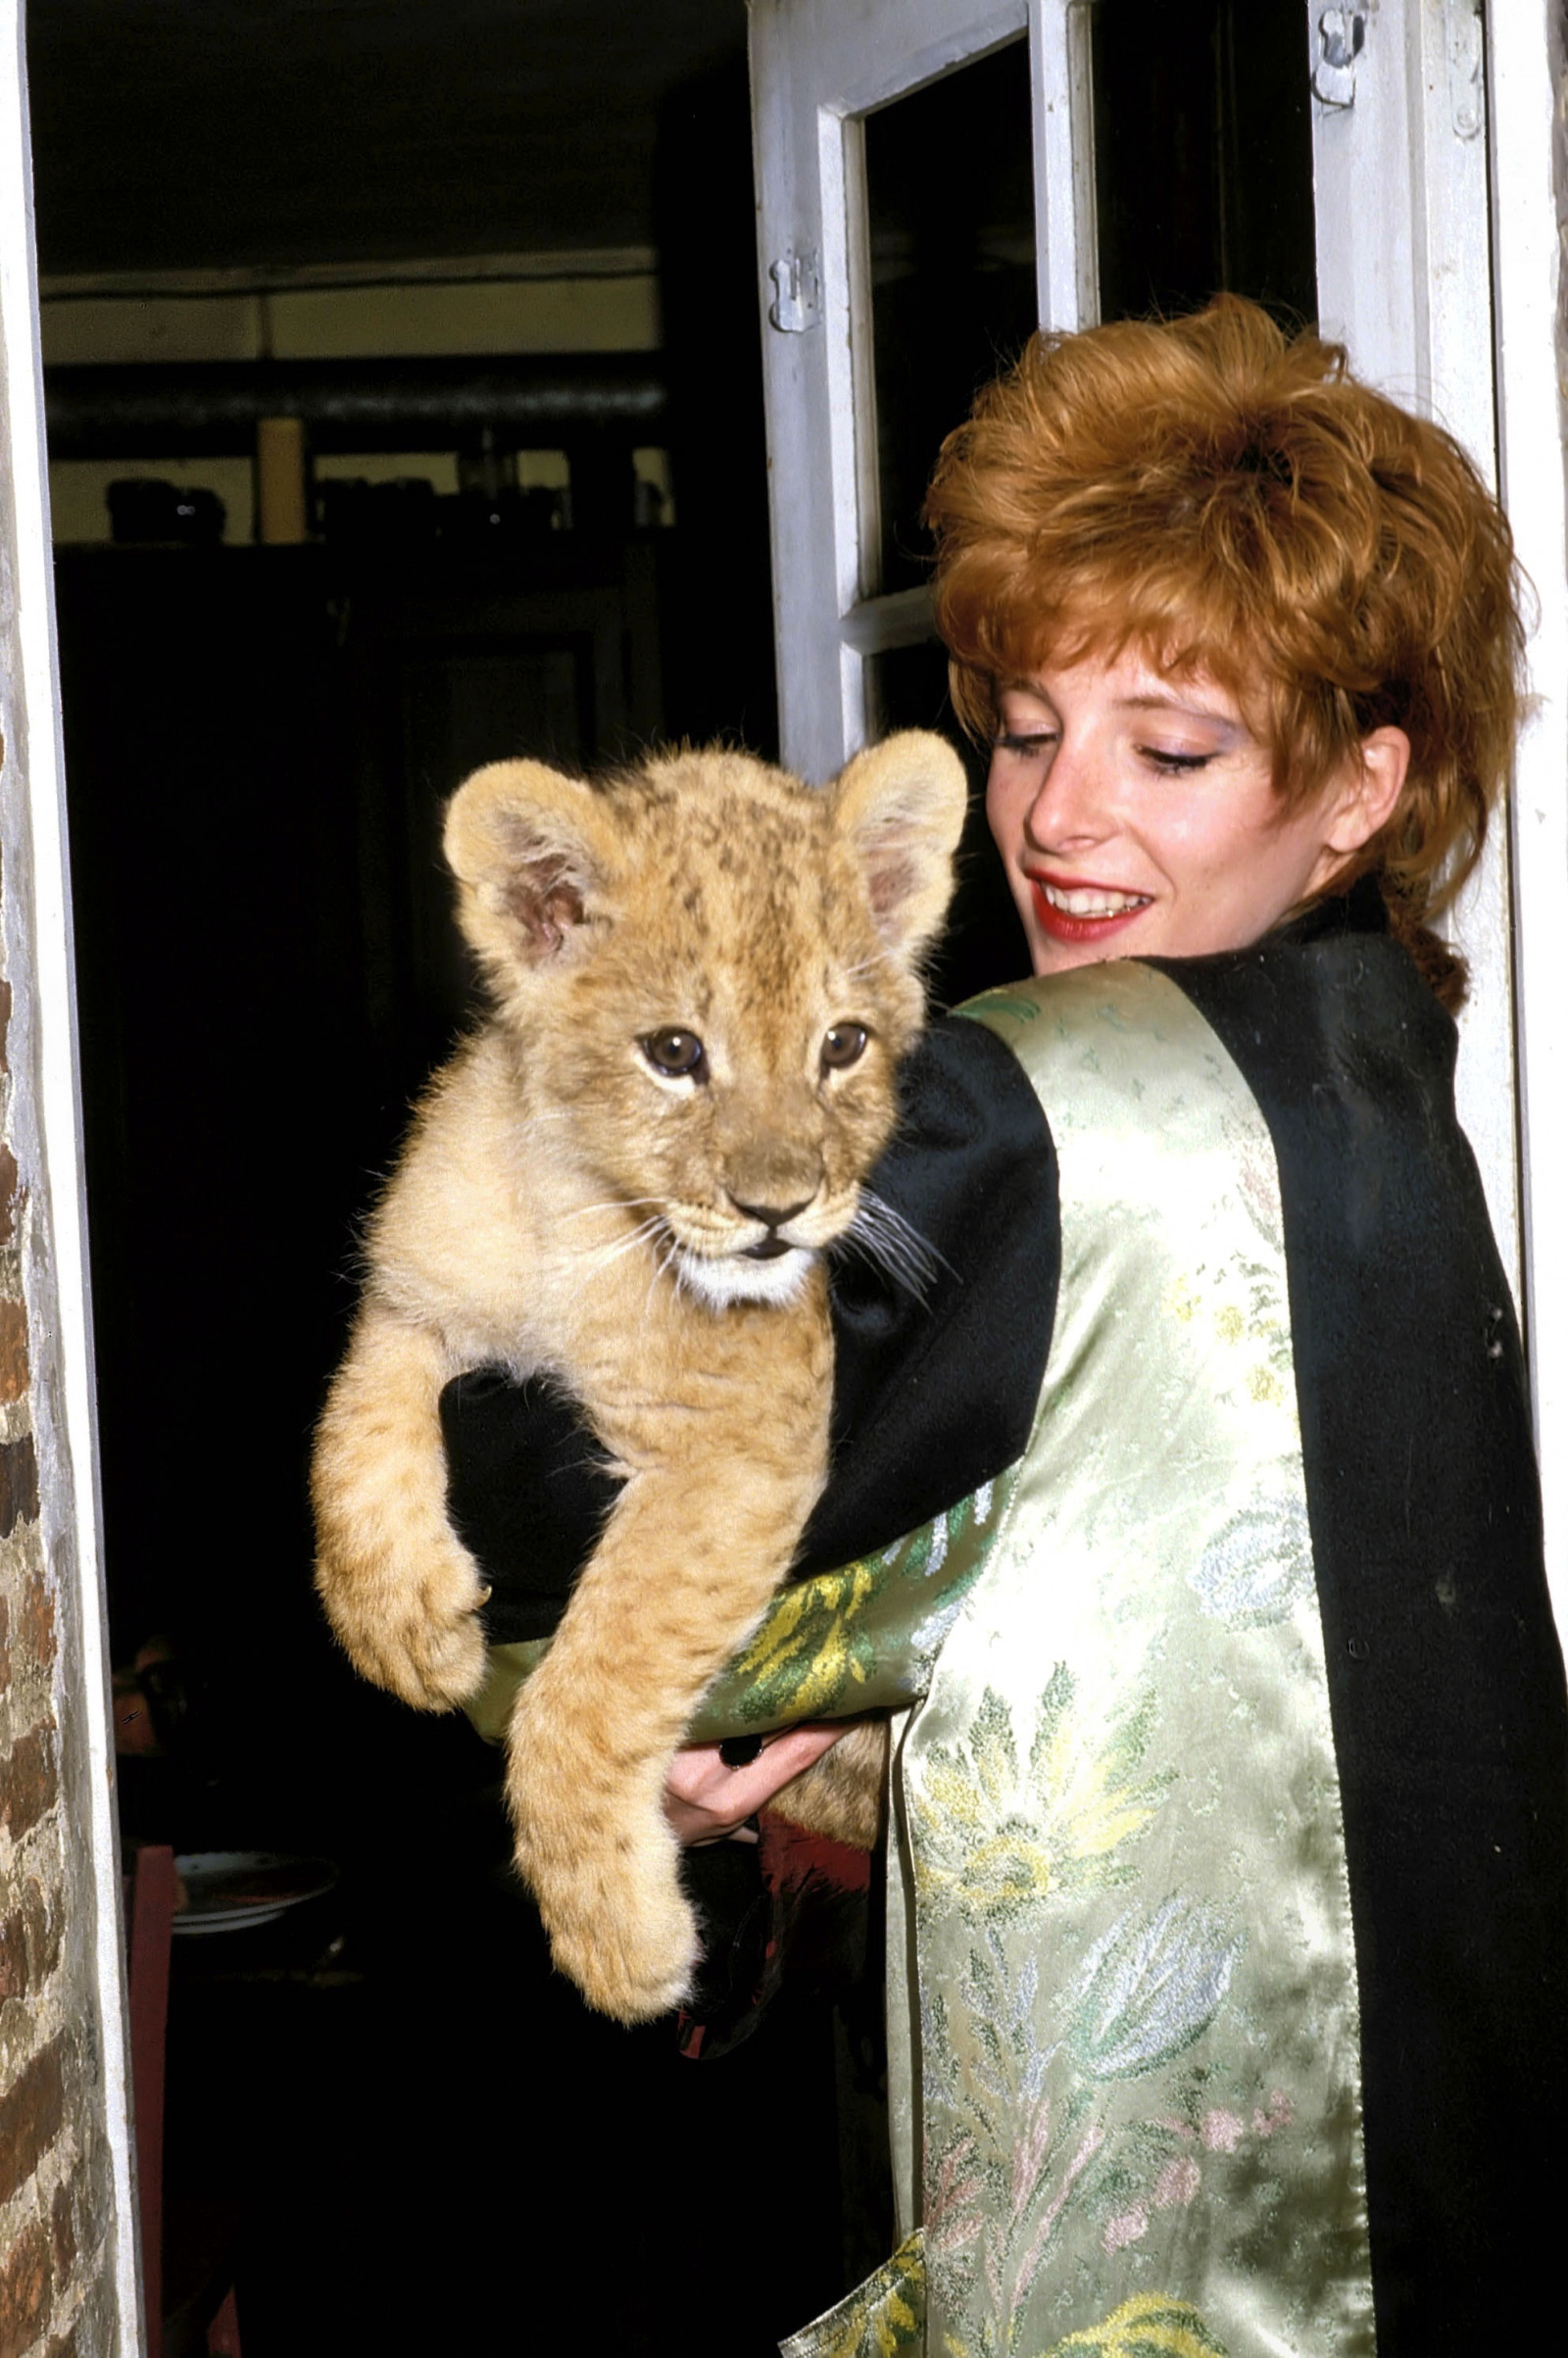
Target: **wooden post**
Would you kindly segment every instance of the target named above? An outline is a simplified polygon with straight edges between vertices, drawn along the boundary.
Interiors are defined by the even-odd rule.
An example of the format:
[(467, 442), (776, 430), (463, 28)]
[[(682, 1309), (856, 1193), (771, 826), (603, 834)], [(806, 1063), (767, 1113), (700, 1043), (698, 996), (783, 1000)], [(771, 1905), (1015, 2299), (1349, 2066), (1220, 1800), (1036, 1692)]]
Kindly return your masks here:
[(309, 539), (307, 507), (304, 421), (295, 416), (260, 418), (257, 433), (257, 499), (258, 536), (265, 545), (296, 545)]

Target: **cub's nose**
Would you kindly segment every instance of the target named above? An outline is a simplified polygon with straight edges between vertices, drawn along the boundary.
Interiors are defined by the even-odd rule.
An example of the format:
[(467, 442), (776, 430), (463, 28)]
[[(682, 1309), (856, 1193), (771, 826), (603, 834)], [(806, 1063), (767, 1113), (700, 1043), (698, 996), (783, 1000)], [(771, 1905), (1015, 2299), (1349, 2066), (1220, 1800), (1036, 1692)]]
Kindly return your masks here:
[(813, 1199), (809, 1196), (786, 1204), (763, 1204), (747, 1202), (732, 1194), (730, 1199), (736, 1209), (745, 1217), (758, 1220), (774, 1230), (782, 1227), (808, 1207)]
[(761, 1222), (769, 1231), (765, 1238), (746, 1250), (745, 1256), (759, 1261), (780, 1257), (794, 1249), (778, 1232), (788, 1221), (807, 1208), (813, 1198), (809, 1197), (785, 1204), (761, 1204), (745, 1202), (731, 1193), (731, 1201), (737, 1210), (746, 1217)]

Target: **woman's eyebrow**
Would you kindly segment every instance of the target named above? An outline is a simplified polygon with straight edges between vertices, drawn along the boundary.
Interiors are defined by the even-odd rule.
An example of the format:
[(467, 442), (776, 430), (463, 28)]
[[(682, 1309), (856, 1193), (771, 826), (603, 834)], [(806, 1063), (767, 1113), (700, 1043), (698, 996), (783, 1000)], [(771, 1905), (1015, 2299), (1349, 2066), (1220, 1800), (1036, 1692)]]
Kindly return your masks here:
[(1149, 693), (1117, 699), (1117, 709), (1132, 712), (1153, 711), (1178, 713), (1207, 722), (1238, 735), (1247, 733), (1245, 723), (1234, 714), (1216, 712), (1202, 705), (1189, 702), (1173, 694)]

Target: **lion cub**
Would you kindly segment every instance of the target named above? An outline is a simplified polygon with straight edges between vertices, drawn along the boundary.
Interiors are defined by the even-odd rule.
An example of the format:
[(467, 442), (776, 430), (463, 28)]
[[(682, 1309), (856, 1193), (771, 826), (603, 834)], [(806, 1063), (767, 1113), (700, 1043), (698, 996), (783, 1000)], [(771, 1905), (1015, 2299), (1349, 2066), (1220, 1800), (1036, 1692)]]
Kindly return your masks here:
[(895, 1071), (924, 1017), (919, 965), (946, 913), (966, 796), (961, 763), (941, 738), (911, 731), (858, 757), (822, 792), (735, 751), (677, 752), (594, 786), (521, 760), (480, 769), (453, 798), (444, 834), (464, 931), (487, 973), (494, 1012), (431, 1084), (368, 1233), (368, 1278), (350, 1347), (319, 1422), (313, 1471), (318, 1589), (335, 1631), (361, 1671), (419, 1707), (445, 1709), (478, 1689), (485, 1663), (479, 1572), (448, 1522), (437, 1401), (449, 1378), (480, 1363), (554, 1375), (581, 1403), (626, 1481), (545, 1660), (519, 1695), (509, 1730), (507, 1782), (519, 1868), (537, 1897), (556, 1960), (596, 2007), (630, 2022), (665, 2011), (687, 1992), (699, 1946), (662, 1799), (667, 1768), (706, 1687), (745, 1640), (785, 1572), (824, 1480), (833, 1357), (821, 1250), (856, 1227), (863, 1181), (895, 1123)]

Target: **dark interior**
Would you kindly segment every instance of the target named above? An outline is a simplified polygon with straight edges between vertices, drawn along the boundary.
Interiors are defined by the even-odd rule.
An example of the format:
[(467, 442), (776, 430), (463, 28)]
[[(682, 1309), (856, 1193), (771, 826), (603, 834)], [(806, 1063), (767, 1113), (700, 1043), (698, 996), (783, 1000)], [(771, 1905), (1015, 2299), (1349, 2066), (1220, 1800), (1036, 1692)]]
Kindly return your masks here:
[[(527, 1906), (508, 1878), (494, 1760), (463, 1722), (423, 1720), (354, 1679), (327, 1642), (311, 1595), (304, 1477), (311, 1426), (353, 1302), (356, 1223), (396, 1150), (411, 1101), (466, 1017), (470, 982), (451, 940), (437, 848), (441, 800), (476, 761), (520, 750), (590, 767), (664, 735), (777, 749), (744, 14), (740, 0), (33, 0), (28, 25), (40, 266), (45, 274), (386, 260), (644, 244), (658, 250), (664, 344), (643, 367), (676, 486), (673, 528), (638, 519), (621, 428), (596, 426), (573, 461), (574, 528), (463, 545), (385, 526), (294, 547), (62, 548), (57, 562), (111, 1628), (118, 1665), (160, 1632), (176, 1661), (152, 1680), (163, 1753), (122, 1764), (124, 1830), (186, 1850), (250, 1847), (331, 1856), (340, 1885), (273, 1927), (175, 1945), (169, 2169), (239, 2188), (245, 2212), (238, 2290), (248, 2355), (564, 2347), (748, 2358), (828, 2303), (878, 2256), (887, 2193), (876, 2152), (875, 1958), (832, 1987), (806, 1979), (729, 2057), (692, 2064), (665, 2024), (632, 2035), (586, 2016), (548, 1969)], [(1108, 313), (1182, 307), (1229, 284), (1302, 316), (1312, 311), (1310, 164), (1298, 8), (1103, 0), (1096, 15), (1101, 266)], [(889, 588), (922, 576), (919, 486), (941, 434), (1030, 328), (1029, 189), (1016, 171), (1020, 52), (1004, 52), (868, 126)], [(1018, 938), (977, 835), (940, 996), (960, 997), (1019, 965)], [(883, 659), (884, 717), (952, 728), (940, 649)], [(157, 455), (70, 403), (50, 386), (60, 454), (117, 431), (133, 473)]]
[(1248, 294), (1292, 328), (1311, 324), (1316, 317), (1310, 103), (1305, 29), (1293, 0), (1191, 0), (1178, 11), (1161, 0), (1098, 0), (1091, 19), (1099, 261), (1102, 317), (1172, 315), (1200, 306), (1220, 287)]

